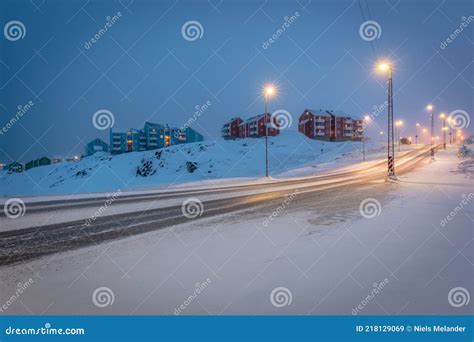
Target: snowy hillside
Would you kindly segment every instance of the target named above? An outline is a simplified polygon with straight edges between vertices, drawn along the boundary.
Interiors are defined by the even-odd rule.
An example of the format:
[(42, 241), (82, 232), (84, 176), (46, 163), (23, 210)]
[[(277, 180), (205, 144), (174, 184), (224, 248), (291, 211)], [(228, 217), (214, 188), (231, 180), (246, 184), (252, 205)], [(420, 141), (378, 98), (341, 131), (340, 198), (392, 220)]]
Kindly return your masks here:
[[(175, 185), (186, 182), (208, 181), (212, 184), (219, 179), (235, 179), (248, 180), (263, 177), (265, 173), (265, 139), (244, 139), (232, 141), (218, 140), (174, 146), (154, 151), (136, 152), (112, 156), (105, 153), (99, 153), (76, 162), (67, 162), (34, 168), (22, 173), (12, 173), (2, 172), (0, 178), (0, 196), (21, 195), (36, 195), (102, 192), (121, 190), (144, 189)], [(310, 172), (316, 173), (329, 165), (361, 160), (362, 142), (343, 142), (333, 143), (312, 140), (297, 132), (283, 132), (279, 137), (269, 137), (269, 160), (270, 176), (275, 177), (292, 175), (287, 171), (310, 166)], [(370, 144), (366, 144), (373, 152), (375, 147)]]

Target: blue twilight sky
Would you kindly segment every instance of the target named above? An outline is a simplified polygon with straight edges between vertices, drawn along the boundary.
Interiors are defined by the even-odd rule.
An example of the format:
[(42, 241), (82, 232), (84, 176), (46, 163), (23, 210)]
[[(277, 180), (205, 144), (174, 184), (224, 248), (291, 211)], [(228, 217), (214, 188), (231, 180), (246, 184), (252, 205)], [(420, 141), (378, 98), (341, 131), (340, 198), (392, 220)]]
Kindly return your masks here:
[[(0, 139), (0, 162), (9, 162), (13, 159), (23, 161), (42, 156), (70, 156), (83, 152), (84, 143), (98, 136), (108, 142), (108, 130), (97, 130), (92, 123), (92, 114), (101, 109), (112, 111), (115, 120), (114, 129), (141, 128), (146, 120), (181, 126), (193, 115), (196, 106), (210, 101), (211, 106), (191, 125), (208, 139), (218, 138), (222, 124), (232, 116), (247, 117), (264, 111), (259, 91), (267, 81), (278, 84), (278, 96), (270, 101), (270, 110), (285, 109), (293, 115), (293, 129), (297, 128), (297, 118), (305, 108), (341, 110), (357, 118), (385, 102), (385, 75), (373, 74), (373, 65), (378, 58), (390, 58), (394, 63), (395, 117), (406, 121), (402, 135), (414, 135), (415, 122), (427, 127), (429, 118), (424, 106), (432, 101), (436, 112), (462, 110), (473, 116), (473, 50), (474, 2), (469, 0), (367, 0), (297, 0), (288, 1), (206, 0), (180, 1), (124, 0), (118, 1), (2, 0), (0, 4), (0, 22), (3, 28), (14, 19), (24, 25), (26, 33), (22, 39), (9, 40), (5, 32), (0, 38), (0, 125), (3, 129)], [(377, 21), (381, 35), (373, 41), (362, 40), (359, 28), (367, 20)], [(201, 37), (193, 41), (184, 39), (181, 26), (192, 20), (199, 22), (203, 28)], [(373, 137), (386, 128), (386, 111), (382, 112), (367, 131)], [(35, 105), (5, 131), (5, 125), (16, 115), (17, 107), (31, 101)], [(88, 50), (85, 46), (107, 23), (107, 17), (119, 17)], [(286, 17), (292, 17), (291, 24), (280, 33)], [(263, 46), (274, 35), (276, 39), (265, 50)], [(454, 38), (451, 43), (442, 44), (452, 33)], [(462, 33), (454, 33), (465, 21)], [(465, 131), (473, 131), (474, 121)]]

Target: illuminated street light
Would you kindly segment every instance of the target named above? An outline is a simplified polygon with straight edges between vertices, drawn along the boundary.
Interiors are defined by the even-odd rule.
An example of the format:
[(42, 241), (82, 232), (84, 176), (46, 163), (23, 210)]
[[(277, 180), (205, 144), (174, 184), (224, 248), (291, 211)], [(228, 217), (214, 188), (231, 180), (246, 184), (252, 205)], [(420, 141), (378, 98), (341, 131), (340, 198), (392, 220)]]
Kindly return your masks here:
[(365, 126), (369, 124), (371, 121), (372, 120), (370, 116), (369, 115), (365, 115), (362, 121), (363, 121), (362, 141), (363, 149), (363, 159), (364, 163), (366, 161), (365, 152)]
[[(265, 86), (263, 91), (264, 99), (264, 104), (265, 110), (264, 114), (265, 132), (265, 174), (268, 179), (269, 174), (268, 173), (268, 124), (267, 120), (268, 116), (268, 109), (267, 111), (269, 97), (272, 97), (276, 92), (275, 87), (270, 84)], [(269, 120), (272, 120), (271, 116)]]
[(399, 120), (395, 122), (395, 125), (397, 129), (396, 132), (397, 137), (398, 141), (398, 152), (400, 152), (400, 127), (403, 125), (403, 121), (401, 120)]
[(394, 147), (393, 124), (393, 72), (391, 62), (383, 61), (378, 64), (377, 69), (380, 71), (385, 73), (388, 72), (388, 89), (387, 93), (388, 97), (388, 112), (387, 119), (388, 117), (387, 140), (387, 164), (388, 168), (387, 173), (387, 177), (391, 179), (397, 179), (395, 173), (395, 164)]
[(446, 150), (446, 114), (444, 113), (440, 113), (440, 117), (443, 121), (443, 125), (442, 129), (443, 133), (443, 149)]
[(431, 126), (431, 148), (430, 152), (431, 156), (431, 161), (434, 161), (434, 154), (435, 156), (434, 147), (434, 122), (433, 109), (433, 105), (430, 104), (426, 106), (426, 109), (430, 112)]

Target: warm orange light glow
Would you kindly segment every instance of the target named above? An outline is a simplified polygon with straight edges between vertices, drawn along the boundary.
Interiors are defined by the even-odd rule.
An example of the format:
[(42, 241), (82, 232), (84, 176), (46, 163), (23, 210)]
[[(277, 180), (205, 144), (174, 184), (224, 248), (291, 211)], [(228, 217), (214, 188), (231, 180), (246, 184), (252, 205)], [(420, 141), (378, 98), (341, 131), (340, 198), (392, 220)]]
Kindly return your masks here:
[(446, 118), (446, 117), (445, 113), (440, 113), (440, 118), (442, 119)]
[(264, 87), (264, 95), (268, 97), (274, 95), (276, 91), (274, 86), (270, 84)]
[(428, 111), (432, 111), (433, 109), (433, 105), (430, 104), (426, 106), (426, 108)]
[(403, 125), (403, 121), (401, 120), (399, 120), (395, 122), (395, 124), (398, 128), (399, 127)]
[(390, 69), (391, 67), (392, 66), (388, 63), (386, 62), (383, 62), (379, 63), (377, 67), (378, 69), (378, 70), (382, 71), (386, 71)]

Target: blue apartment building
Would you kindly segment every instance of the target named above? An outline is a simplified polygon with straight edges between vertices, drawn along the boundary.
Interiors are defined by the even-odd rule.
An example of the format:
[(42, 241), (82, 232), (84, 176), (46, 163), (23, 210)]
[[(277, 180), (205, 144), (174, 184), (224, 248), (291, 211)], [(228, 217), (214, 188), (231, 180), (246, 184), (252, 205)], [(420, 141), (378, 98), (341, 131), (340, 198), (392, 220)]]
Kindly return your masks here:
[(179, 144), (203, 141), (203, 136), (199, 133), (189, 127), (182, 130), (178, 128), (174, 128), (167, 125), (146, 122), (143, 129), (130, 129), (126, 132), (115, 132), (110, 129), (110, 145), (109, 149), (111, 154), (118, 154), (127, 152), (152, 150)]

